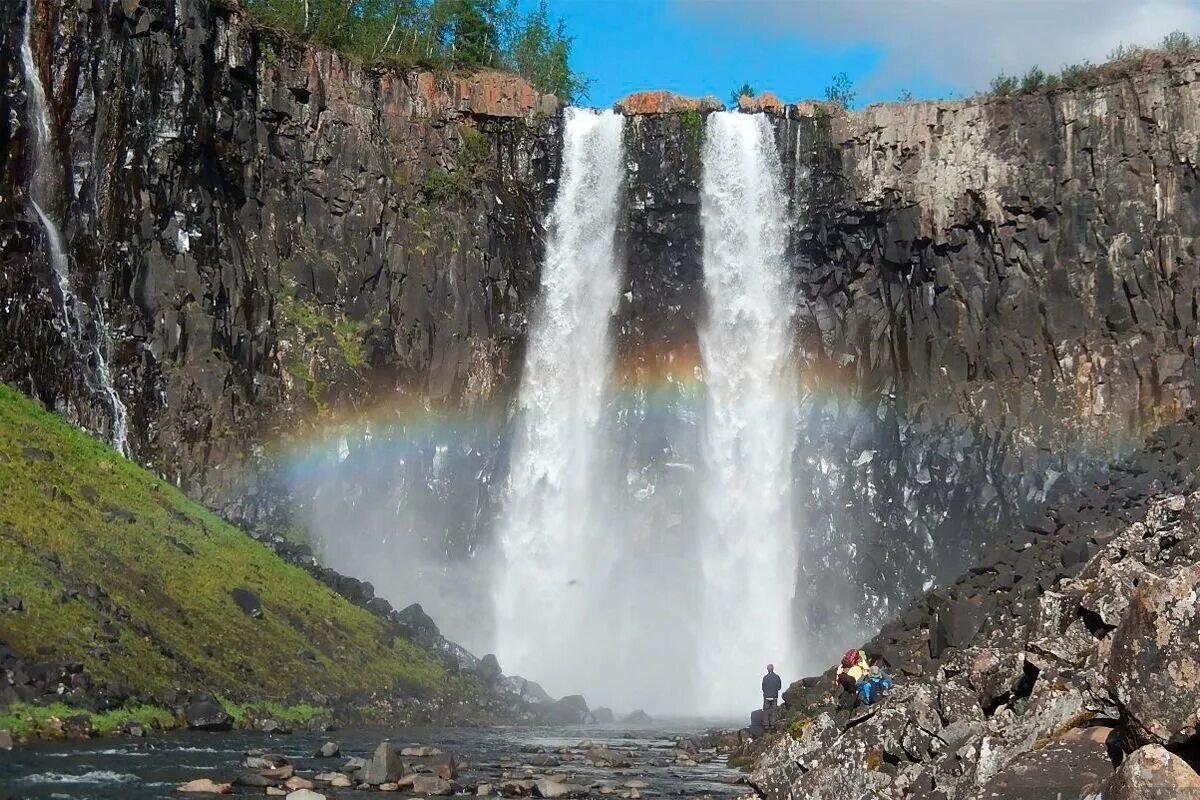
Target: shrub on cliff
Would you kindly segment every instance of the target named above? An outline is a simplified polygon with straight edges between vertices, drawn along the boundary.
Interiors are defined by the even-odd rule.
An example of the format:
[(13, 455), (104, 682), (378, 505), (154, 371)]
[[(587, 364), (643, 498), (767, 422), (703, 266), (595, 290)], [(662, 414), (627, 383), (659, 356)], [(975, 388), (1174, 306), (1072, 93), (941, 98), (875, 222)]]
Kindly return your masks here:
[(527, 14), (520, 11), (515, 0), (369, 0), (348, 3), (341, 0), (246, 0), (251, 15), (261, 23), (343, 53), (365, 63), (407, 67), (442, 68), (495, 68), (516, 71), (543, 92), (551, 93), (570, 103), (586, 93), (586, 80), (569, 66), (571, 40), (562, 21), (552, 21), (544, 2)]

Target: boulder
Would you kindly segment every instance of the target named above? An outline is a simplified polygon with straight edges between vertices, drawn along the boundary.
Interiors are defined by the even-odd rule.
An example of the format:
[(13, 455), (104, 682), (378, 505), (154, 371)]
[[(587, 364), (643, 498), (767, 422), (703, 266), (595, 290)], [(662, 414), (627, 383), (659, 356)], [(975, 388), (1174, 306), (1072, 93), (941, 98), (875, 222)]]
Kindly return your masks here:
[(209, 794), (229, 794), (233, 787), (227, 783), (217, 783), (210, 779), (206, 778), (200, 778), (180, 785), (175, 788), (175, 792), (186, 793)]
[(327, 741), (320, 746), (315, 752), (314, 757), (321, 758), (333, 758), (340, 755), (340, 746), (337, 742)]
[(375, 786), (385, 783), (397, 781), (405, 772), (399, 747), (386, 741), (379, 744), (371, 757), (362, 768), (361, 780), (366, 783)]
[(558, 775), (553, 775), (534, 781), (535, 796), (543, 798), (575, 798), (587, 796), (588, 792), (586, 788), (569, 780), (566, 776)]
[(1118, 700), (1130, 716), (1137, 739), (1143, 743), (1178, 744), (1197, 736), (1200, 731), (1200, 605), (1196, 599), (1200, 591), (1200, 565), (1193, 564), (1179, 569), (1162, 578), (1146, 574), (1135, 591), (1125, 614), (1113, 635), (1108, 667), (1108, 682)]
[(283, 782), (283, 786), (289, 790), (310, 789), (316, 788), (314, 783), (302, 777), (293, 775), (292, 777), (288, 778)]
[(1109, 752), (1109, 737), (1113, 735), (1113, 729), (1104, 726), (1074, 731), (1023, 754), (1014, 760), (991, 779), (981, 795), (989, 800), (1056, 800), (1083, 796), (1085, 787), (1098, 784), (1113, 775), (1113, 767)]
[(984, 617), (984, 610), (981, 602), (973, 597), (956, 601), (945, 601), (935, 611), (930, 642), (930, 653), (933, 658), (939, 658), (949, 647), (964, 648), (970, 644), (981, 627)]
[(508, 779), (500, 782), (497, 787), (500, 794), (506, 797), (523, 797), (532, 796), (535, 789), (535, 781), (527, 779)]
[(402, 757), (426, 757), (442, 755), (443, 751), (436, 747), (420, 745), (409, 745), (401, 748), (400, 753)]
[(257, 619), (263, 617), (263, 611), (261, 601), (257, 595), (248, 589), (242, 588), (235, 588), (230, 591), (231, 598), (241, 611), (248, 616)]
[(654, 721), (643, 709), (637, 709), (626, 716), (623, 720), (624, 723), (631, 724), (650, 724)]
[(299, 789), (286, 794), (286, 800), (326, 800), (326, 796), (310, 789)]
[(438, 644), (442, 638), (440, 631), (432, 618), (425, 612), (419, 603), (414, 603), (395, 613), (394, 618), (403, 631), (413, 640), (425, 646), (432, 646)]
[(503, 676), (497, 657), (493, 654), (488, 653), (481, 658), (476, 666), (475, 671), (485, 686), (491, 686), (498, 682)]
[(568, 695), (550, 704), (542, 712), (546, 722), (550, 724), (561, 724), (565, 725), (584, 724), (591, 720), (591, 715), (585, 700), (582, 695)]
[(226, 731), (232, 727), (233, 720), (220, 703), (210, 694), (199, 694), (194, 696), (184, 710), (184, 719), (188, 729), (199, 730)]
[(1141, 748), (1125, 759), (1121, 766), (1103, 786), (1099, 793), (1103, 800), (1192, 800), (1200, 796), (1200, 776), (1182, 759), (1159, 745), (1149, 745)]
[(626, 766), (630, 763), (627, 758), (606, 746), (589, 748), (584, 755), (584, 760), (595, 766), (608, 767), (615, 767)]
[(453, 785), (446, 779), (436, 775), (429, 775), (421, 774), (415, 776), (411, 785), (411, 789), (414, 794), (425, 796), (444, 796), (453, 794)]

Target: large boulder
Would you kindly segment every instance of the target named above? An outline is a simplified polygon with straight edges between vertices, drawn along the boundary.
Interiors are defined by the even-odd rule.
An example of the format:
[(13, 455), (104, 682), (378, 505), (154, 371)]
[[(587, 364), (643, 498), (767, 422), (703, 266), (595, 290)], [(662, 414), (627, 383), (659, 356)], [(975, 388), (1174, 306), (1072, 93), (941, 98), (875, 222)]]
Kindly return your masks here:
[(413, 603), (395, 614), (395, 620), (401, 628), (413, 641), (428, 647), (436, 646), (441, 642), (442, 638), (438, 627), (432, 618), (425, 612), (419, 603)]
[(1109, 778), (1113, 773), (1109, 742), (1114, 730), (1105, 726), (1076, 730), (1021, 755), (994, 776), (975, 796), (981, 800), (1055, 800), (1080, 797), (1085, 787), (1093, 786)]
[(930, 642), (930, 653), (933, 658), (939, 658), (949, 647), (964, 648), (970, 644), (979, 631), (985, 616), (985, 612), (982, 602), (975, 598), (965, 598), (957, 601), (944, 601), (935, 611)]
[(419, 774), (414, 777), (410, 788), (414, 794), (425, 796), (445, 796), (453, 794), (453, 786), (449, 780), (437, 775)]
[(485, 686), (490, 686), (498, 682), (504, 676), (497, 658), (494, 654), (488, 653), (481, 658), (476, 666), (475, 671), (478, 676)]
[(371, 757), (361, 769), (360, 779), (365, 783), (374, 786), (397, 781), (405, 774), (401, 753), (401, 748), (390, 742), (386, 741), (379, 744)]
[(252, 618), (261, 618), (263, 614), (262, 604), (260, 598), (253, 592), (244, 588), (233, 588), (230, 593), (232, 599), (241, 611)]
[(1139, 749), (1127, 758), (1113, 776), (1103, 786), (1099, 794), (1105, 800), (1193, 800), (1200, 797), (1200, 776), (1183, 760), (1161, 746), (1149, 745)]
[(593, 721), (586, 702), (582, 695), (568, 695), (548, 705), (543, 712), (545, 721), (551, 724), (583, 724)]
[(189, 729), (198, 730), (227, 731), (232, 727), (233, 719), (219, 702), (210, 694), (203, 693), (194, 695), (184, 711), (185, 723)]
[(1200, 565), (1191, 565), (1178, 569), (1164, 578), (1146, 574), (1134, 592), (1123, 618), (1114, 633), (1108, 668), (1108, 681), (1117, 699), (1129, 715), (1137, 736), (1143, 743), (1178, 744), (1200, 734), (1200, 602)]

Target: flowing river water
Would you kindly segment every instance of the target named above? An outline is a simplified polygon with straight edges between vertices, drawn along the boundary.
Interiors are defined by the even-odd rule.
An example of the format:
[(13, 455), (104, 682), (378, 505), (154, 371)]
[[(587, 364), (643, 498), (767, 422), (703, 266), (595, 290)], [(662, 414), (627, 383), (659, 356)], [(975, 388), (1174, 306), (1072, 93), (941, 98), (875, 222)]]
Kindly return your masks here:
[[(677, 758), (676, 739), (704, 732), (703, 724), (692, 721), (642, 726), (602, 726), (539, 728), (473, 728), (349, 729), (327, 732), (300, 732), (285, 736), (238, 732), (221, 733), (179, 732), (143, 740), (111, 739), (24, 747), (0, 754), (0, 798), (96, 800), (141, 800), (179, 798), (174, 787), (199, 777), (227, 783), (246, 770), (239, 768), (246, 752), (257, 749), (283, 755), (295, 765), (297, 774), (311, 779), (315, 773), (338, 771), (349, 757), (369, 757), (379, 742), (417, 743), (439, 747), (460, 761), (459, 792), (473, 795), (478, 783), (498, 783), (504, 773), (520, 778), (528, 774), (570, 773), (596, 797), (606, 785), (618, 798), (627, 785), (638, 786), (641, 797), (735, 797), (746, 793), (741, 773), (728, 767), (722, 755), (704, 763), (681, 763)], [(590, 767), (585, 763), (578, 746), (585, 741), (629, 756), (629, 768)], [(382, 796), (376, 790), (330, 789), (318, 783), (316, 791), (336, 798)], [(341, 757), (316, 759), (313, 753), (326, 740), (341, 744)], [(526, 766), (531, 757), (553, 755), (567, 747), (573, 752), (554, 755), (560, 766)], [(243, 787), (241, 792), (262, 796), (263, 788)], [(403, 792), (385, 796), (403, 797)]]

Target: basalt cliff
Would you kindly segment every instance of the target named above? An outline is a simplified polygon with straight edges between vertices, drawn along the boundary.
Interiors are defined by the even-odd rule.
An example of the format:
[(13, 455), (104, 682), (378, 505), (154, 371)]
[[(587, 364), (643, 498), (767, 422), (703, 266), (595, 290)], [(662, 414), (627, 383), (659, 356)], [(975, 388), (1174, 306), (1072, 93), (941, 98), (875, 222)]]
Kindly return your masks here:
[[(538, 284), (546, 217), (560, 167), (560, 110), (556, 101), (503, 74), (449, 75), (369, 69), (252, 27), (235, 6), (197, 0), (103, 3), (38, 1), (29, 40), (49, 106), (55, 205), (70, 262), (74, 324), (67, 324), (39, 224), (26, 201), (33, 162), (29, 82), (20, 68), (24, 10), (9, 3), (0, 15), (0, 377), (101, 437), (113, 437), (113, 403), (96, 385), (100, 356), (128, 417), (128, 454), (229, 519), (271, 536), (289, 530), (311, 487), (287, 472), (311, 435), (350, 421), (333, 448), (339, 460), (369, 459), (384, 423), (406, 427), (404, 452), (389, 462), (388, 488), (416, 506), (457, 509), (426, 538), (447, 563), (464, 561), (489, 542), (496, 495), (507, 468), (510, 406)], [(774, 126), (791, 216), (788, 238), (802, 392), (795, 509), (807, 532), (801, 582), (812, 589), (795, 615), (829, 653), (865, 636), (925, 589), (952, 579), (1016, 530), (1029, 512), (1071, 497), (1103, 467), (1191, 408), (1197, 367), (1200, 200), (1200, 64), (1163, 61), (1081, 88), (1002, 98), (878, 105), (847, 113), (813, 104), (758, 103)], [(614, 329), (620, 374), (634, 387), (619, 457), (651, 488), (686, 457), (667, 430), (651, 444), (635, 432), (656, 411), (645, 386), (693, 367), (704, 306), (699, 186), (706, 105), (656, 93), (624, 100), (627, 170), (619, 235), (626, 271)], [(349, 502), (367, 490), (367, 469), (339, 479), (335, 493)], [(663, 503), (664, 525), (689, 524), (669, 517), (663, 492), (644, 492), (636, 502)], [(667, 380), (665, 403), (687, 389)]]

